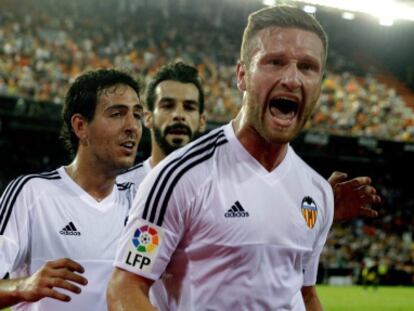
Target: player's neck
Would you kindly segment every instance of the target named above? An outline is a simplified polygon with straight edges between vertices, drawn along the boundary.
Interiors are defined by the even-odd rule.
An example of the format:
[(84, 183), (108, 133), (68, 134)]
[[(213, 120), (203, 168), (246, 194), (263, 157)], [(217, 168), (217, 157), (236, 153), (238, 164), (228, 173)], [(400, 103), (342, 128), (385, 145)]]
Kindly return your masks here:
[(86, 161), (82, 161), (76, 157), (73, 162), (69, 165), (65, 167), (67, 173), (77, 184), (97, 201), (101, 201), (111, 194), (115, 181), (116, 176), (109, 175), (108, 173), (103, 170), (96, 169), (96, 167), (87, 163)]
[(243, 123), (240, 118), (236, 118), (232, 123), (233, 128), (235, 132), (237, 138), (248, 153), (260, 163), (267, 171), (271, 172), (282, 162), (285, 157), (287, 152), (288, 146), (287, 144), (276, 144), (270, 143), (260, 136), (254, 128)]
[(150, 162), (151, 168), (153, 168), (166, 157), (165, 153), (163, 151), (158, 145), (156, 142), (152, 141), (152, 146), (151, 151)]

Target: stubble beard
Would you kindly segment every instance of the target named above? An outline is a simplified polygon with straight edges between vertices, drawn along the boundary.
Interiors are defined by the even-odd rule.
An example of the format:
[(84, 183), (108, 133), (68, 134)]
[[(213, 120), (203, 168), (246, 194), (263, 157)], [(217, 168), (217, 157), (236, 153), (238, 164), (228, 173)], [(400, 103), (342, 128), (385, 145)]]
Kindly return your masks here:
[[(176, 138), (172, 140), (174, 144), (170, 144), (167, 140), (166, 138), (166, 134), (162, 132), (160, 128), (159, 128), (155, 126), (153, 128), (155, 141), (166, 156), (178, 149), (184, 146), (182, 142), (183, 142), (183, 138)], [(191, 142), (193, 138), (197, 133), (194, 133), (189, 135), (189, 141), (187, 142)]]
[[(263, 111), (263, 109), (255, 109), (252, 107), (262, 107), (260, 103), (256, 103), (251, 100), (253, 99), (247, 99), (251, 101), (247, 106), (247, 117), (248, 123), (252, 124), (256, 131), (262, 139), (266, 141), (271, 144), (275, 144), (280, 145), (289, 143), (297, 137), (303, 128), (306, 122), (310, 115), (308, 111), (307, 115), (300, 118), (300, 115), (297, 116), (297, 122), (294, 127), (287, 130), (279, 129), (274, 129), (270, 128), (270, 125), (266, 124), (266, 114), (270, 112), (266, 111)], [(269, 109), (266, 104), (265, 110)]]

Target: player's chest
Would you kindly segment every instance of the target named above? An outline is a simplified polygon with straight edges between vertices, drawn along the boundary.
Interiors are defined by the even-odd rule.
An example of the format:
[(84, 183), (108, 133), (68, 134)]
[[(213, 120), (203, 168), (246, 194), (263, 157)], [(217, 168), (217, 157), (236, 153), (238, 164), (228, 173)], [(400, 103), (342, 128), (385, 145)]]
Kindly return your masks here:
[(112, 256), (112, 244), (115, 245), (123, 229), (128, 210), (127, 206), (120, 205), (103, 213), (79, 200), (76, 204), (68, 204), (63, 201), (53, 205), (53, 208), (48, 208), (44, 206), (40, 206), (33, 211), (31, 215), (32, 219), (30, 231), (30, 242), (32, 250), (32, 254), (36, 257), (52, 258), (56, 256), (61, 257), (66, 255), (72, 258), (96, 258), (97, 254), (100, 257)]
[(203, 207), (198, 210), (195, 225), (190, 229), (191, 233), (200, 239), (212, 244), (245, 245), (249, 244), (254, 245), (262, 244), (284, 246), (298, 248), (309, 248), (313, 246), (322, 225), (323, 197), (321, 192), (305, 183), (299, 183), (287, 180), (283, 182), (271, 183), (255, 178), (245, 179), (239, 182), (224, 178), (218, 182), (214, 182), (198, 203)]

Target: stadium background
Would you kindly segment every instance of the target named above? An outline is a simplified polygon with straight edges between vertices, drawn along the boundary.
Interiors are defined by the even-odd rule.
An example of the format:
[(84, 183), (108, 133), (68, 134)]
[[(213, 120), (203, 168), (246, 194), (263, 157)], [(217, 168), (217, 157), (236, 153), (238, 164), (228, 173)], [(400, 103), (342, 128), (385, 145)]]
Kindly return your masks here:
[[(0, 17), (0, 191), (17, 175), (52, 169), (70, 161), (58, 138), (60, 111), (67, 86), (82, 71), (92, 68), (114, 66), (131, 71), (146, 82), (160, 65), (178, 58), (197, 66), (205, 82), (209, 130), (228, 121), (239, 109), (241, 102), (240, 95), (235, 86), (235, 69), (243, 26), (249, 13), (263, 6), (260, 1), (248, 0), (106, 0), (39, 0), (35, 2), (28, 0), (1, 0)], [(347, 222), (333, 227), (321, 260), (320, 282), (333, 285), (362, 284), (364, 269), (379, 269), (380, 284), (414, 286), (413, 210), (414, 206), (413, 182), (414, 170), (414, 22), (400, 21), (389, 27), (380, 26), (372, 17), (360, 13), (353, 21), (342, 19), (340, 11), (319, 8), (315, 14), (328, 32), (330, 43), (327, 74), (320, 103), (306, 129), (293, 144), (300, 155), (326, 178), (334, 169), (348, 172), (350, 176), (370, 175), (384, 199), (376, 219)], [(147, 131), (139, 147), (138, 161), (147, 157), (151, 148)]]

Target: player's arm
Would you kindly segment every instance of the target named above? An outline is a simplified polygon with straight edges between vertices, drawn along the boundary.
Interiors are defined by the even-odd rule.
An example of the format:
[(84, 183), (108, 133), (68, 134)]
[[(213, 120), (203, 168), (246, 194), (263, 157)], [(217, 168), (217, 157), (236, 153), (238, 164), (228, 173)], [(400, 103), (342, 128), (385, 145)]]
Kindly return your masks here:
[(56, 290), (62, 288), (77, 294), (81, 293), (81, 288), (75, 284), (82, 285), (87, 284), (87, 280), (79, 274), (84, 272), (83, 267), (76, 262), (70, 259), (64, 258), (48, 262), (32, 275), (24, 278), (8, 279), (0, 280), (0, 309), (14, 305), (21, 302), (35, 302), (46, 297), (66, 302), (70, 301), (70, 297)]
[(301, 292), (302, 290), (302, 293), (303, 299), (305, 303), (306, 311), (323, 311), (323, 308), (316, 291), (316, 287), (314, 286), (303, 286)]
[(371, 184), (371, 179), (365, 176), (357, 177), (347, 181), (347, 174), (342, 172), (335, 171), (331, 175), (328, 180), (333, 189), (334, 195), (334, 222), (335, 222), (353, 219), (359, 217), (375, 217), (379, 214), (375, 210), (371, 208), (371, 204), (381, 203), (381, 197), (377, 193), (376, 189)]
[(154, 281), (119, 268), (115, 268), (108, 286), (107, 295), (108, 311), (127, 311), (129, 310), (152, 311), (156, 310), (151, 304), (149, 300), (149, 289)]

